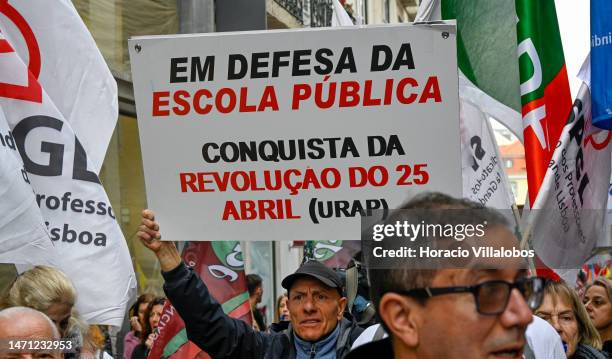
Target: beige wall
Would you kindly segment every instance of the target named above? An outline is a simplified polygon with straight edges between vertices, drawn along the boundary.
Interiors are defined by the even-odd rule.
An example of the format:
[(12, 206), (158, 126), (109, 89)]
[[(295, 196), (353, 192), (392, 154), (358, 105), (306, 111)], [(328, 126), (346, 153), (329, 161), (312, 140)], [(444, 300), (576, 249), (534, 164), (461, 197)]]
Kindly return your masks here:
[(161, 293), (161, 275), (154, 256), (136, 239), (136, 233), (140, 224), (140, 212), (147, 207), (143, 172), (137, 123), (136, 118), (120, 115), (115, 131), (111, 140), (103, 166), (100, 173), (101, 180), (106, 190), (131, 253), (140, 286), (139, 291), (145, 291)]
[(177, 0), (72, 0), (75, 6), (92, 35), (111, 69), (124, 73), (129, 72), (130, 68), (129, 61), (129, 54), (127, 50), (127, 39), (133, 36), (144, 35), (171, 34), (178, 33), (179, 28), (177, 4)]
[(400, 0), (389, 0), (389, 21), (387, 22), (385, 18), (385, 0), (368, 0), (368, 24), (396, 23), (401, 22), (409, 22), (410, 20), (407, 13)]

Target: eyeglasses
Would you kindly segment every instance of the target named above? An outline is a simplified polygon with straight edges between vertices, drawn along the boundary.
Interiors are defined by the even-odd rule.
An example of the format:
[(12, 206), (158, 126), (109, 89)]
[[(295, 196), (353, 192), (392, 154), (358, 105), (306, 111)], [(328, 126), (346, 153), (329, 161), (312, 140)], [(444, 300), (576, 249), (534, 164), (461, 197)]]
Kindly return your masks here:
[(432, 288), (428, 287), (402, 291), (390, 291), (398, 294), (421, 298), (430, 298), (434, 296), (449, 294), (468, 293), (472, 293), (475, 299), (477, 312), (483, 315), (498, 315), (504, 312), (508, 303), (512, 289), (517, 288), (522, 295), (530, 309), (534, 310), (541, 305), (543, 297), (543, 292), (546, 281), (544, 278), (533, 277), (531, 278), (520, 279), (513, 283), (499, 280), (484, 282), (480, 284), (472, 286), (442, 287)]

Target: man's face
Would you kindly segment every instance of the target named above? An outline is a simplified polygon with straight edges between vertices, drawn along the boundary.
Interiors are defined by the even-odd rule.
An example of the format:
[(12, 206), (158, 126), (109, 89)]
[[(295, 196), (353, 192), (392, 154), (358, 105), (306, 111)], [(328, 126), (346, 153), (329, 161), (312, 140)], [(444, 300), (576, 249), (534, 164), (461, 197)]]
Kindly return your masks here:
[(346, 302), (346, 298), (340, 296), (336, 289), (328, 287), (316, 279), (307, 277), (295, 280), (289, 292), (289, 296), (288, 305), (292, 326), (296, 334), (302, 339), (308, 341), (316, 341), (324, 336), (334, 330), (339, 320), (341, 320)]
[[(435, 358), (521, 358), (525, 339), (524, 334), (528, 324), (532, 321), (532, 313), (524, 299), (518, 290), (512, 289), (508, 303), (504, 312), (498, 315), (483, 315), (478, 313), (474, 295), (469, 293), (442, 295), (428, 299), (422, 307), (422, 326), (419, 330), (419, 346), (427, 354), (422, 357)], [(438, 271), (430, 287), (470, 286), (489, 281), (498, 280), (513, 282), (526, 276), (526, 271), (517, 265), (499, 269), (446, 269)], [(498, 248), (502, 246), (509, 247), (518, 243), (512, 233), (503, 227), (494, 227), (486, 231), (486, 245), (491, 245)]]
[[(430, 358), (521, 358), (525, 339), (524, 334), (527, 326), (532, 320), (532, 314), (521, 294), (517, 290), (513, 290), (510, 296), (508, 304), (504, 312), (498, 315), (482, 315), (477, 312), (474, 296), (470, 293), (444, 295), (428, 299), (421, 309), (421, 315), (422, 325), (419, 329), (419, 348), (424, 355), (418, 357)], [(483, 271), (463, 269), (447, 269), (439, 272), (434, 279), (432, 287), (475, 285), (486, 281), (497, 280), (512, 282), (525, 275), (517, 270), (499, 270)]]
[[(406, 353), (395, 353), (400, 356), (423, 358), (488, 358), (521, 358), (525, 339), (524, 335), (528, 324), (532, 321), (532, 313), (525, 300), (518, 290), (514, 289), (510, 292), (507, 306), (500, 315), (483, 315), (478, 312), (474, 295), (470, 293), (459, 293), (434, 296), (421, 303), (414, 298), (391, 293), (384, 296), (381, 301), (382, 314), (387, 324), (392, 324), (391, 329), (394, 336), (394, 344), (397, 351), (402, 350)], [(491, 281), (503, 281), (511, 283), (526, 276), (526, 271), (515, 265), (496, 269), (480, 269), (484, 262), (478, 260), (475, 267), (455, 269), (438, 269), (429, 288), (442, 287), (472, 286)], [(506, 229), (499, 226), (486, 230), (487, 244), (497, 247), (501, 244), (508, 244), (506, 248), (515, 244), (517, 239)], [(485, 263), (483, 268), (495, 267)], [(500, 293), (490, 293), (494, 296)], [(403, 308), (400, 312), (397, 308)]]
[[(58, 340), (60, 337), (55, 337), (51, 323), (38, 317), (33, 317), (26, 314), (9, 323), (0, 323), (0, 339), (3, 343), (2, 346), (6, 347), (9, 339), (25, 341), (39, 341)], [(25, 350), (22, 352), (14, 351), (10, 352), (4, 351), (0, 351), (0, 359), (58, 359), (64, 357), (60, 351), (46, 350), (38, 350), (29, 352)]]

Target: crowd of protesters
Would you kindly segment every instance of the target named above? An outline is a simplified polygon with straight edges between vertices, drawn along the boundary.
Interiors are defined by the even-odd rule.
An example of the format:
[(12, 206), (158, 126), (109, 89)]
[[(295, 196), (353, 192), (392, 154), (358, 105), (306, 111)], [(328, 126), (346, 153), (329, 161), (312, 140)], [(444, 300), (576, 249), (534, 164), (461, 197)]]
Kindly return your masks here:
[[(547, 280), (531, 275), (528, 269), (518, 266), (487, 267), (482, 264), (463, 268), (417, 269), (402, 265), (386, 269), (369, 269), (370, 298), (377, 312), (378, 324), (365, 328), (359, 326), (347, 309), (346, 286), (337, 272), (314, 260), (305, 261), (295, 272), (282, 280), (282, 286), (287, 292), (277, 298), (273, 323), (268, 325), (257, 307), (262, 298), (264, 287), (263, 279), (255, 274), (247, 275), (247, 283), (253, 324), (229, 317), (193, 270), (184, 264), (173, 242), (161, 241), (161, 231), (152, 211), (145, 209), (138, 237), (158, 257), (165, 283), (164, 292), (185, 323), (188, 338), (213, 358), (349, 358), (552, 358), (599, 359), (612, 358), (612, 281), (600, 278), (590, 282), (579, 292), (567, 282)], [(85, 324), (75, 309), (78, 294), (70, 281), (61, 271), (45, 266), (37, 266), (19, 275), (2, 296), (0, 303), (0, 341), (12, 338), (65, 339), (73, 343), (72, 350), (63, 352), (50, 350), (34, 357), (57, 358), (110, 358), (108, 327)], [(126, 359), (147, 359), (156, 336), (156, 330), (166, 299), (143, 293), (130, 308), (128, 314), (130, 330), (122, 339), (123, 351), (115, 356)], [(498, 246), (511, 246), (517, 239), (502, 215), (478, 204), (437, 193), (428, 193), (416, 197), (404, 205), (403, 209), (427, 209), (435, 216), (444, 217), (446, 209), (478, 209), (479, 220), (488, 222), (485, 236)], [(19, 358), (5, 353), (0, 350), (0, 358)], [(394, 219), (401, 219), (403, 215), (399, 212)]]
[[(160, 227), (151, 211), (145, 210), (139, 236), (144, 244), (157, 255), (165, 278), (164, 290), (185, 322), (189, 338), (214, 358), (492, 358), (607, 358), (610, 353), (610, 328), (612, 324), (612, 308), (609, 282), (601, 279), (587, 287), (583, 300), (566, 284), (530, 276), (528, 269), (519, 267), (434, 269), (417, 269), (399, 266), (391, 269), (371, 269), (368, 274), (373, 302), (381, 324), (365, 331), (354, 323), (345, 310), (347, 303), (341, 280), (337, 273), (314, 261), (308, 261), (281, 282), (287, 293), (286, 305), (289, 324), (284, 330), (258, 331), (239, 321), (226, 316), (205, 285), (182, 261), (173, 243), (161, 240)], [(405, 209), (430, 209), (434, 215), (441, 216), (444, 209), (479, 209), (478, 216), (489, 224), (485, 235), (499, 246), (513, 246), (517, 240), (504, 217), (495, 211), (465, 200), (458, 200), (435, 192), (416, 197), (405, 205)], [(278, 301), (276, 319), (281, 320), (282, 296)]]

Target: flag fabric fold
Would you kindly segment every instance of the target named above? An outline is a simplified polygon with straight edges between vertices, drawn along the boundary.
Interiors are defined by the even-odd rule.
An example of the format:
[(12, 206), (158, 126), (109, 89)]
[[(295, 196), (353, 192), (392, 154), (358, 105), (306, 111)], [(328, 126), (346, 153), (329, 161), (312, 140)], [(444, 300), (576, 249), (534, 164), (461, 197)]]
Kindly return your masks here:
[(64, 118), (70, 125), (92, 162), (92, 170), (98, 174), (104, 160), (108, 145), (117, 121), (118, 109), (117, 84), (95, 42), (70, 0), (30, 0), (26, 1), (7, 0), (0, 2), (0, 29), (13, 46), (21, 58), (39, 65), (38, 81)]
[(508, 14), (515, 14), (514, 0), (498, 0), (494, 2), (487, 0), (425, 0), (420, 3), (415, 22), (421, 22), (456, 19), (457, 23), (457, 44), (459, 72), (462, 76), (459, 91), (464, 94), (484, 112), (504, 125), (522, 142), (523, 136), (523, 129), (520, 111), (519, 82), (519, 72), (516, 57), (516, 19)]
[(0, 189), (0, 211), (2, 215), (0, 219), (0, 263), (19, 263), (25, 265), (35, 265), (39, 264), (56, 265), (55, 250), (37, 204), (35, 195), (30, 185), (27, 173), (24, 169), (21, 159), (17, 150), (15, 140), (11, 133), (3, 111), (0, 107), (0, 181), (3, 185)]
[(332, 27), (345, 26), (354, 26), (353, 22), (348, 14), (339, 1), (340, 0), (332, 0), (332, 14), (331, 25)]
[[(47, 64), (46, 59), (40, 56), (37, 39), (28, 22), (11, 3), (5, 1), (0, 4), (0, 11), (9, 18), (22, 35), (21, 44), (27, 46), (28, 56), (25, 61), (15, 49), (11, 41), (4, 37), (4, 27), (0, 39), (0, 74), (5, 77), (0, 80), (0, 106), (4, 112), (35, 196), (57, 254), (57, 265), (71, 280), (75, 286), (78, 296), (76, 307), (84, 319), (92, 324), (104, 324), (121, 326), (128, 303), (135, 293), (136, 282), (130, 255), (124, 238), (115, 218), (115, 214), (97, 175), (97, 169), (91, 160), (84, 146), (38, 80), (39, 76)], [(26, 266), (18, 266), (18, 270), (25, 270)]]
[[(488, 207), (504, 210), (512, 209), (515, 205), (514, 197), (509, 185), (506, 173), (502, 167), (502, 160), (487, 114), (472, 100), (466, 92), (460, 90), (460, 126), (462, 153), (463, 196)], [(460, 77), (460, 89), (462, 88)]]
[(582, 84), (567, 123), (563, 129), (536, 201), (532, 207), (528, 221), (528, 232), (537, 254), (545, 265), (553, 269), (569, 283), (574, 283), (578, 269), (586, 262), (599, 242), (608, 234), (605, 221), (611, 165), (610, 132), (596, 128), (592, 125), (590, 92), (587, 84)]

